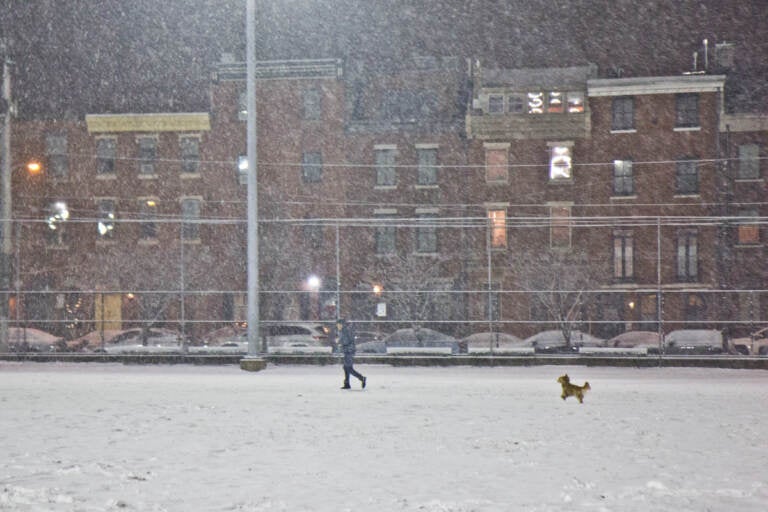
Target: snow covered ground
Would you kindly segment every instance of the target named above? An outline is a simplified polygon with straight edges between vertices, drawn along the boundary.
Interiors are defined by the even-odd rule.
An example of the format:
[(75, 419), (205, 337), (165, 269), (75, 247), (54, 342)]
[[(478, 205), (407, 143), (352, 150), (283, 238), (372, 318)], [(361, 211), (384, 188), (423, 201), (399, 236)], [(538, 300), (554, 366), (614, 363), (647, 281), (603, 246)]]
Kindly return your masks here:
[[(0, 362), (0, 511), (321, 511), (532, 512), (555, 511), (641, 512), (658, 511), (765, 511), (768, 504), (768, 371), (677, 368), (647, 369), (567, 367), (478, 368), (406, 368), (362, 364), (359, 369), (370, 378), (367, 390), (340, 391), (341, 367), (272, 366), (260, 373), (243, 372), (238, 367), (152, 366)], [(562, 402), (556, 377), (566, 370), (577, 383), (587, 379), (593, 387), (582, 405), (572, 399)]]

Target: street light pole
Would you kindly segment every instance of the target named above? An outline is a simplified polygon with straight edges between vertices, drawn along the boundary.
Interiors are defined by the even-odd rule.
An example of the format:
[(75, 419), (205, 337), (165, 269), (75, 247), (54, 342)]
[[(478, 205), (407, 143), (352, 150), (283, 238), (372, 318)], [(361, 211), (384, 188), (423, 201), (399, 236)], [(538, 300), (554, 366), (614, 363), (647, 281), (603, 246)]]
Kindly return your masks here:
[(247, 289), (248, 305), (247, 319), (248, 323), (248, 356), (253, 356), (264, 351), (264, 347), (260, 346), (259, 325), (259, 274), (258, 211), (257, 148), (257, 127), (255, 73), (255, 47), (256, 43), (255, 30), (256, 4), (254, 0), (247, 0), (246, 13), (246, 88), (247, 128), (247, 156), (248, 164), (247, 187)]
[(9, 298), (8, 293), (10, 289), (10, 262), (13, 251), (12, 231), (11, 174), (11, 124), (12, 106), (10, 70), (12, 62), (7, 54), (6, 44), (3, 40), (0, 44), (0, 54), (2, 54), (3, 66), (2, 101), (0, 101), (0, 114), (2, 118), (0, 125), (0, 131), (2, 131), (2, 149), (0, 155), (2, 161), (0, 165), (0, 215), (1, 219), (0, 228), (0, 291), (2, 295), (0, 299), (0, 349), (6, 349), (8, 344)]

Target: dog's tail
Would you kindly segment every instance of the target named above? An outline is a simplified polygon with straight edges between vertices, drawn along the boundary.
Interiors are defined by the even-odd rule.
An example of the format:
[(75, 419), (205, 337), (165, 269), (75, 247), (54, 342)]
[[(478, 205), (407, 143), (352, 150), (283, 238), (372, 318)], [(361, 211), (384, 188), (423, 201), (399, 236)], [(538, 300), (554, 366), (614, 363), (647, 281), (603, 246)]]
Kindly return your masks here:
[(585, 381), (585, 384), (583, 385), (583, 389), (587, 390), (591, 390), (591, 387), (588, 381)]

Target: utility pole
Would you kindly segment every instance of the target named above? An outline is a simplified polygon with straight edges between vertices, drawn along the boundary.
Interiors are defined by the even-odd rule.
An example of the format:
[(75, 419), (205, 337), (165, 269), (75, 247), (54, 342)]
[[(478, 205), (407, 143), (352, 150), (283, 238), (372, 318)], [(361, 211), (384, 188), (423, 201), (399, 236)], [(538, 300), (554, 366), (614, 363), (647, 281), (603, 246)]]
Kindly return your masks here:
[(0, 353), (8, 350), (8, 337), (10, 277), (10, 263), (13, 251), (12, 229), (11, 176), (11, 117), (13, 113), (13, 107), (11, 93), (11, 82), (10, 71), (12, 64), (5, 41), (0, 41), (0, 55), (3, 61), (2, 78), (2, 96), (0, 100), (0, 128), (2, 149), (0, 149), (0, 308)]

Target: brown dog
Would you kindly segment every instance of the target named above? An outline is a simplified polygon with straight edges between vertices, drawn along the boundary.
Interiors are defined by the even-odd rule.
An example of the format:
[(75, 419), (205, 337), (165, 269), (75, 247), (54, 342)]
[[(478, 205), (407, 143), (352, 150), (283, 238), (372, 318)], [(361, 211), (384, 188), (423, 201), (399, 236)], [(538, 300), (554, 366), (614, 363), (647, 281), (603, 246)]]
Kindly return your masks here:
[(583, 386), (579, 386), (571, 383), (568, 375), (565, 374), (557, 378), (557, 382), (561, 384), (562, 390), (561, 398), (564, 400), (570, 396), (575, 396), (581, 404), (583, 402), (586, 391), (591, 390), (590, 382), (585, 382)]

